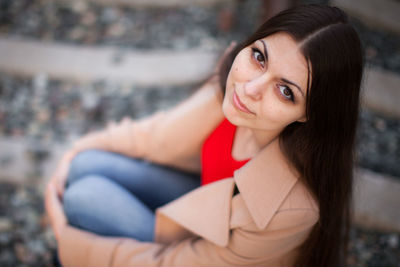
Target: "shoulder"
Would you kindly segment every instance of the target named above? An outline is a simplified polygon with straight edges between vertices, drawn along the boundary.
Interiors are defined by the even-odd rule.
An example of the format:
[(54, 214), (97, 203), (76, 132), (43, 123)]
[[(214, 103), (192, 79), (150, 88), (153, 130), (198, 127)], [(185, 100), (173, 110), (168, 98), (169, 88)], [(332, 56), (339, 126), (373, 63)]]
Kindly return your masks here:
[(234, 195), (232, 200), (231, 215), (231, 228), (235, 228), (246, 227), (255, 231), (260, 231), (269, 230), (274, 227), (274, 225), (277, 221), (282, 227), (284, 221), (293, 226), (297, 224), (304, 224), (313, 225), (319, 220), (319, 209), (317, 201), (314, 198), (311, 193), (301, 181), (297, 181), (295, 184), (274, 214), (270, 221), (265, 228), (261, 229), (256, 225), (241, 194)]
[(200, 87), (188, 98), (179, 104), (178, 107), (191, 109), (196, 108), (202, 107), (204, 106), (208, 108), (217, 108), (222, 109), (223, 94), (219, 87), (214, 85), (205, 84)]
[(300, 210), (298, 209), (306, 210), (314, 211), (317, 215), (319, 212), (319, 206), (317, 201), (311, 192), (306, 186), (300, 179), (295, 183), (295, 184), (279, 208), (277, 212), (281, 211)]
[(319, 220), (319, 209), (318, 204), (312, 194), (306, 186), (299, 179), (289, 193), (276, 212), (274, 216), (268, 226), (268, 230), (285, 228), (288, 229), (298, 229), (299, 232), (305, 231), (312, 228)]
[(318, 222), (319, 216), (318, 207), (308, 191), (299, 181), (290, 192), (264, 228), (260, 229), (255, 222), (246, 206), (241, 194), (235, 195), (232, 200), (231, 221), (230, 220), (231, 236), (229, 246), (237, 255), (242, 255), (248, 258), (271, 260), (288, 255), (305, 241), (314, 226)]

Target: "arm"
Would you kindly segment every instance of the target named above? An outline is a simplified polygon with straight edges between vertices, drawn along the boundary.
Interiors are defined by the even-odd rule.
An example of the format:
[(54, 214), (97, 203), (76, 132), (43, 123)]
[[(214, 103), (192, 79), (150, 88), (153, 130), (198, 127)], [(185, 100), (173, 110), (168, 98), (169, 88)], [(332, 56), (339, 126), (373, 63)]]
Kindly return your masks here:
[(213, 129), (224, 116), (222, 112), (222, 94), (219, 81), (219, 70), (223, 61), (236, 45), (236, 42), (231, 42), (220, 57), (214, 69), (214, 75), (194, 94), (189, 98), (170, 110), (157, 112), (151, 116), (140, 120), (125, 119), (118, 124), (112, 124), (104, 130), (89, 134), (77, 141), (70, 153), (70, 158), (83, 150), (92, 148), (106, 150), (124, 154), (133, 157), (141, 157), (155, 162), (172, 165), (178, 167), (191, 171), (200, 171), (200, 156), (201, 144), (211, 128)]
[(168, 110), (158, 111), (150, 116), (137, 120), (126, 118), (120, 122), (111, 124), (103, 130), (91, 133), (78, 140), (73, 146), (71, 154), (76, 154), (85, 149), (100, 149), (119, 153), (132, 157), (143, 158), (155, 162), (164, 164), (175, 165), (185, 168), (198, 171), (200, 167), (199, 159), (202, 142), (210, 130), (223, 116), (221, 107), (222, 99), (219, 88), (212, 84), (205, 84), (200, 88), (190, 97), (176, 106)]
[[(63, 195), (64, 187), (68, 172), (70, 162), (77, 153), (87, 149), (98, 149), (111, 151), (133, 157), (138, 157), (159, 163), (174, 166), (189, 171), (199, 172), (201, 168), (200, 159), (201, 144), (211, 128), (215, 128), (217, 124), (223, 118), (222, 107), (222, 93), (219, 84), (219, 75), (208, 81), (189, 98), (170, 110), (157, 112), (149, 117), (138, 120), (125, 119), (117, 124), (110, 124), (106, 129), (90, 133), (79, 139), (70, 150), (64, 154), (50, 181), (57, 190), (59, 196)], [(223, 60), (236, 44), (232, 42), (217, 63), (213, 73), (217, 73)]]
[(71, 149), (65, 153), (50, 181), (57, 189), (59, 196), (63, 195), (64, 187), (69, 168), (70, 162), (75, 155), (86, 149), (98, 149), (110, 151), (133, 157), (142, 158), (156, 163), (168, 165), (185, 170), (196, 172), (200, 171), (200, 155), (202, 143), (209, 133), (223, 119), (222, 106), (222, 94), (218, 86), (214, 83), (206, 83), (187, 99), (171, 109), (159, 111), (148, 117), (136, 120), (125, 119), (118, 123), (114, 123), (102, 130), (90, 133), (76, 141)]
[(107, 238), (69, 227), (62, 232), (59, 239), (59, 250), (61, 261), (65, 267), (74, 266), (83, 266), (87, 267), (94, 266), (104, 267), (137, 266), (149, 267), (164, 266), (247, 266), (264, 266), (297, 247), (306, 239), (312, 227), (317, 220), (318, 216), (313, 210), (293, 210), (276, 213), (266, 230), (256, 232), (253, 223), (232, 230), (231, 239), (227, 247), (220, 247), (200, 237), (194, 237), (168, 245), (146, 242), (140, 242), (134, 239), (122, 238)]

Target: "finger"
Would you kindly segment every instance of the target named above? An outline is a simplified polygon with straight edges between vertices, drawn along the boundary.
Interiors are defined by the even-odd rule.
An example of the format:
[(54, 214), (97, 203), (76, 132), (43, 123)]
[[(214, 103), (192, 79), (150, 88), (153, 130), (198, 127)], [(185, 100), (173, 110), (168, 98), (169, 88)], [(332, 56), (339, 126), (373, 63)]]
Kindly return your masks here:
[(57, 223), (64, 225), (67, 223), (66, 215), (65, 215), (62, 203), (56, 193), (55, 189), (53, 189), (52, 200), (54, 206), (55, 214), (55, 215), (57, 219)]
[(126, 124), (130, 123), (131, 120), (130, 117), (126, 116), (124, 116), (121, 121), (121, 124)]
[(235, 41), (231, 41), (231, 42), (228, 48), (232, 48), (236, 46), (237, 44), (237, 42)]
[(218, 72), (223, 62), (228, 55), (233, 49), (236, 45), (237, 44), (236, 41), (232, 41), (224, 51), (221, 57), (219, 58), (214, 70), (216, 72)]
[(68, 177), (69, 166), (69, 162), (64, 161), (58, 169), (54, 176), (55, 183), (54, 184), (57, 191), (58, 196), (61, 198), (62, 198), (64, 192), (66, 181)]
[(45, 206), (46, 212), (48, 216), (50, 223), (52, 229), (57, 240), (58, 240), (59, 234), (59, 228), (56, 216), (54, 207), (53, 202), (54, 201), (52, 196), (53, 194), (53, 184), (49, 183), (46, 189), (45, 202)]
[(237, 44), (236, 41), (232, 41), (229, 45), (225, 50), (224, 52), (224, 56), (225, 56), (233, 50), (233, 49), (236, 45)]
[(67, 221), (63, 208), (62, 204), (60, 200), (57, 195), (56, 189), (53, 184), (49, 184), (49, 185), (47, 189), (47, 197), (46, 195), (47, 204), (46, 208), (48, 212), (51, 221), (54, 227), (58, 229), (67, 223)]
[(49, 183), (47, 186), (46, 190), (45, 201), (45, 205), (46, 211), (49, 216), (51, 222), (53, 222), (55, 218), (54, 213), (54, 200), (53, 196), (54, 192), (54, 185), (53, 183)]
[(54, 211), (52, 205), (52, 199), (51, 194), (52, 196), (51, 187), (53, 186), (52, 183), (49, 183), (46, 188), (45, 195), (45, 207), (46, 213), (49, 219), (51, 227), (53, 230), (53, 231), (57, 230), (55, 228), (55, 220)]
[(61, 200), (63, 197), (65, 186), (65, 182), (58, 180), (57, 186), (56, 187), (57, 195)]
[(63, 195), (68, 173), (68, 169), (65, 163), (61, 166), (61, 167), (58, 174), (57, 185), (56, 183), (57, 189), (56, 187), (59, 196), (61, 197)]
[(116, 126), (117, 124), (117, 122), (115, 121), (110, 121), (106, 123), (106, 127), (108, 128), (112, 128)]

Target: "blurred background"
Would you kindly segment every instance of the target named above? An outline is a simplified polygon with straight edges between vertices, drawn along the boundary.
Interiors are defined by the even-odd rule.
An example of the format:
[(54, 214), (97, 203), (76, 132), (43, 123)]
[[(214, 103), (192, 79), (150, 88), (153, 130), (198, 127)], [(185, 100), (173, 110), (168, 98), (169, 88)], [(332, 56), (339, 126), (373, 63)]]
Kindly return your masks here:
[(347, 11), (362, 40), (365, 51), (366, 65), (363, 89), (363, 99), (357, 138), (357, 167), (355, 171), (354, 215), (348, 261), (350, 266), (400, 266), (400, 104), (400, 26), (400, 0), (322, 0), (316, 1), (210, 0), (0, 0), (0, 266), (54, 266), (51, 258), (56, 245), (44, 212), (42, 193), (44, 186), (62, 153), (75, 139), (89, 131), (104, 127), (108, 121), (118, 121), (125, 116), (139, 118), (172, 106), (188, 97), (211, 71), (216, 58), (232, 40), (240, 41), (254, 31), (261, 22), (286, 7), (306, 3), (318, 3), (335, 5)]

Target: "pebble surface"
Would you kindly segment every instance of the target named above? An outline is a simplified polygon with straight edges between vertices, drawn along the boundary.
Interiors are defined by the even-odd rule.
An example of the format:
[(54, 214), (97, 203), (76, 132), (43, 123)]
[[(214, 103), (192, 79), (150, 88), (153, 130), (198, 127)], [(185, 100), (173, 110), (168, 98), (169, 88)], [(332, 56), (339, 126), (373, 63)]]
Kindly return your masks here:
[[(27, 266), (36, 267), (40, 266), (49, 267), (58, 266), (54, 262), (53, 254), (56, 249), (56, 243), (53, 234), (47, 224), (47, 219), (43, 214), (42, 194), (36, 186), (32, 185), (17, 186), (9, 183), (0, 182), (0, 266), (4, 267)], [(370, 267), (393, 267), (400, 266), (400, 233), (385, 233), (362, 229), (352, 226), (350, 233), (349, 254), (347, 261), (350, 267), (357, 267), (361, 266)]]
[[(145, 88), (125, 87), (103, 81), (82, 85), (66, 81), (52, 80), (41, 74), (33, 78), (11, 76), (0, 73), (0, 136), (25, 137), (37, 145), (32, 152), (35, 160), (51, 152), (46, 147), (55, 142), (63, 142), (68, 139), (102, 127), (110, 120), (118, 121), (125, 116), (139, 118), (150, 114), (156, 110), (172, 107), (192, 94), (197, 89), (194, 85), (185, 87)], [(18, 263), (28, 266), (53, 266), (51, 255), (55, 248), (55, 243), (50, 230), (44, 224), (42, 197), (37, 187), (33, 186), (16, 187), (9, 184), (0, 183), (0, 262), (0, 266), (14, 266)], [(361, 114), (357, 142), (358, 162), (362, 167), (399, 176), (400, 121), (383, 117), (365, 109)], [(351, 233), (350, 254), (348, 260), (350, 266), (399, 266), (400, 256), (399, 233), (383, 233), (365, 230), (353, 226)]]
[[(205, 51), (218, 51), (227, 46), (231, 40), (241, 41), (262, 22), (258, 19), (262, 5), (261, 0), (247, 1), (234, 1), (210, 7), (197, 7), (189, 6), (177, 8), (153, 8), (139, 9), (132, 7), (122, 7), (98, 4), (94, 2), (44, 0), (40, 1), (22, 0), (0, 1), (0, 36), (37, 39), (50, 42), (55, 41), (69, 44), (98, 46), (109, 45), (134, 49), (162, 49), (185, 50), (196, 47)], [(350, 16), (350, 21), (357, 31), (364, 46), (367, 65), (376, 66), (395, 72), (400, 73), (400, 36), (366, 26), (359, 20)], [(300, 3), (330, 3), (325, 0), (312, 1), (304, 0)]]
[[(11, 136), (18, 137), (23, 136), (46, 147), (53, 142), (64, 142), (88, 132), (103, 127), (109, 121), (119, 121), (125, 116), (138, 118), (149, 115), (157, 110), (170, 108), (186, 98), (196, 90), (196, 85), (166, 87), (147, 87), (124, 86), (103, 81), (87, 84), (78, 84), (68, 81), (52, 80), (41, 74), (32, 78), (11, 76), (0, 73), (0, 136)], [(357, 163), (364, 168), (396, 177), (400, 177), (400, 120), (383, 116), (367, 109), (363, 109), (360, 115), (357, 137)]]
[(43, 201), (41, 193), (39, 193), (37, 188), (33, 186), (17, 186), (13, 184), (1, 182), (0, 185), (0, 266), (4, 267), (27, 266), (53, 266), (52, 261), (52, 254), (56, 245), (52, 231), (47, 225), (46, 218), (43, 214)]
[(133, 7), (109, 6), (100, 5), (93, 2), (77, 1), (63, 1), (45, 0), (41, 1), (21, 0), (3, 1), (0, 16), (0, 36), (9, 36), (29, 38), (81, 45), (109, 45), (139, 49), (161, 49), (186, 50), (194, 47), (208, 51), (214, 51), (228, 45), (231, 40), (241, 40), (256, 27), (260, 1), (235, 1), (208, 7), (194, 6), (188, 6), (177, 8), (157, 8), (137, 9)]
[[(158, 9), (138, 9), (126, 7), (106, 6), (84, 1), (26, 0), (0, 1), (0, 37), (24, 38), (79, 45), (124, 47), (130, 49), (154, 49), (185, 50), (196, 47), (208, 51), (219, 51), (232, 40), (240, 41), (257, 27), (261, 1), (233, 1), (229, 4), (212, 7), (193, 7)], [(149, 88), (121, 85), (103, 81), (86, 84), (79, 84), (69, 81), (51, 79), (44, 74), (39, 74), (33, 77), (13, 76), (0, 72), (0, 137), (22, 137), (35, 144), (31, 152), (33, 161), (47, 157), (49, 145), (78, 137), (85, 133), (102, 127), (110, 120), (118, 121), (125, 116), (139, 118), (150, 114), (157, 110), (171, 107), (186, 98), (195, 91), (196, 85)], [(44, 213), (42, 188), (35, 184), (39, 179), (33, 179), (31, 184), (16, 185), (0, 181), (0, 266), (54, 266), (52, 257), (56, 244)], [(364, 109), (360, 115), (357, 137), (357, 163), (364, 168), (400, 177), (400, 121)], [(383, 267), (400, 266), (400, 233), (386, 233), (362, 229), (353, 225), (350, 235), (349, 256), (347, 260), (350, 266), (371, 266)], [(367, 27), (352, 17), (352, 22), (358, 32), (366, 50), (367, 64), (400, 73), (400, 37)], [(10, 158), (0, 158), (0, 166), (9, 164)], [(328, 3), (321, 1), (301, 1), (305, 3)]]

